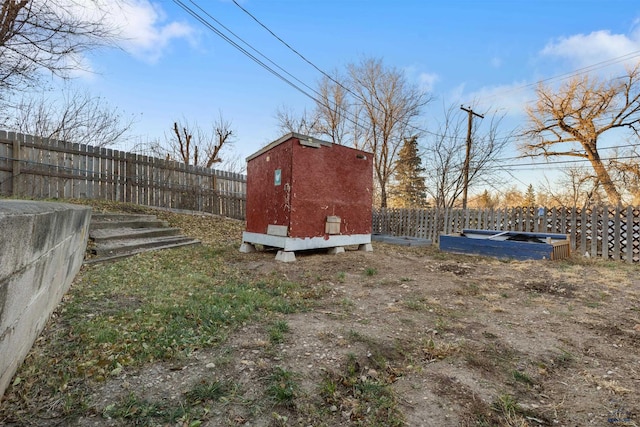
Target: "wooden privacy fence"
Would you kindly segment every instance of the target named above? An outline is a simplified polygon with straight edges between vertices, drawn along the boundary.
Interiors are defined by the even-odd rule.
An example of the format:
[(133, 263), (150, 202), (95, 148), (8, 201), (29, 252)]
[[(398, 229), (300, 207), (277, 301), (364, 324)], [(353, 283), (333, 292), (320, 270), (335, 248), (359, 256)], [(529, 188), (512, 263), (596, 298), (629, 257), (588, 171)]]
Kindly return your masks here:
[(613, 260), (622, 260), (632, 263), (640, 263), (640, 207), (616, 207), (598, 206), (587, 208), (541, 208), (527, 207), (477, 210), (445, 209), (373, 209), (373, 232), (375, 233), (431, 239), (438, 243), (440, 234), (459, 233), (464, 228), (506, 231), (517, 231), (559, 233), (570, 235), (572, 251), (585, 255)]
[(246, 176), (239, 174), (215, 170), (126, 152), (80, 144), (39, 138), (0, 130), (0, 195), (35, 198), (79, 198), (100, 199), (160, 207), (201, 211), (241, 219), (245, 218)]

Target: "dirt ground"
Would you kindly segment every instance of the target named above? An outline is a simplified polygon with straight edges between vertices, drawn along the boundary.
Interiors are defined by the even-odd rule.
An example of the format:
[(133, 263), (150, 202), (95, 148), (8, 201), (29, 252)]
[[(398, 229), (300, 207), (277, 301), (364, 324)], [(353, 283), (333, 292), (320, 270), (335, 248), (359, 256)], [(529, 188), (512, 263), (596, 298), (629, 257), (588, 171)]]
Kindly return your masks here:
[[(257, 426), (284, 425), (318, 425), (339, 426), (358, 425), (356, 404), (345, 393), (319, 417), (305, 410), (305, 404), (317, 401), (318, 385), (329, 372), (338, 373), (350, 357), (362, 378), (383, 378), (393, 391), (405, 426), (457, 426), (486, 425), (575, 426), (640, 425), (640, 270), (635, 266), (591, 260), (563, 262), (540, 261), (516, 262), (441, 253), (436, 248), (409, 248), (374, 242), (374, 252), (351, 250), (333, 256), (322, 252), (299, 253), (294, 263), (276, 263), (273, 252), (239, 253), (229, 261), (243, 269), (248, 276), (275, 276), (305, 283), (317, 290), (318, 304), (308, 311), (284, 316), (290, 329), (275, 350), (266, 340), (265, 325), (251, 324), (238, 331), (223, 348), (199, 352), (179, 366), (159, 364), (112, 379), (96, 390), (92, 400), (99, 406), (132, 391), (154, 398), (175, 399), (202, 376), (213, 375), (242, 384), (250, 401), (252, 391), (262, 387), (266, 368), (277, 365), (296, 373), (300, 388), (295, 407), (278, 415), (271, 411), (255, 411), (235, 401), (216, 409), (205, 426), (232, 425)], [(112, 425), (108, 420), (99, 417), (82, 419), (80, 425)]]

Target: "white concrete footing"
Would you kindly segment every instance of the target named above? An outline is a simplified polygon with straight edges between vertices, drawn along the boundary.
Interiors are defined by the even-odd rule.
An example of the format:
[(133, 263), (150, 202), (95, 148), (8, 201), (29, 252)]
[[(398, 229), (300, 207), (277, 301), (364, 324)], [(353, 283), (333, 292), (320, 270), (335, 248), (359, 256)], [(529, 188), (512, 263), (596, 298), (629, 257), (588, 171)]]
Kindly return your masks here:
[(360, 244), (358, 248), (359, 251), (372, 252), (373, 250), (371, 243), (367, 243), (365, 244)]
[(239, 250), (242, 253), (251, 253), (256, 252), (256, 250), (255, 245), (254, 245), (250, 243), (242, 243)]
[(275, 261), (288, 262), (293, 262), (296, 260), (294, 252), (286, 251), (279, 250), (276, 255), (275, 259), (277, 260)]
[(345, 251), (344, 247), (340, 247), (333, 247), (328, 249), (328, 254), (335, 255), (340, 254), (345, 252)]

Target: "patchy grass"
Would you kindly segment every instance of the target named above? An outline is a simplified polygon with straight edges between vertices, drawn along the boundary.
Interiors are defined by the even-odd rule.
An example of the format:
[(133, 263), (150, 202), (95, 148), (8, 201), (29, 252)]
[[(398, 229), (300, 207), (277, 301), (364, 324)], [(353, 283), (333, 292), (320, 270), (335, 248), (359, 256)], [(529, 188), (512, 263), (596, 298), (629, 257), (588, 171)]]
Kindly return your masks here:
[(272, 344), (279, 344), (283, 342), (285, 333), (289, 332), (290, 330), (288, 323), (284, 320), (278, 320), (273, 323), (269, 329), (269, 339)]
[[(559, 425), (603, 425), (611, 419), (637, 421), (634, 396), (638, 394), (632, 349), (638, 345), (639, 317), (638, 266), (573, 259), (560, 262), (509, 262), (437, 252), (437, 248), (401, 248), (380, 243), (373, 254), (349, 250), (341, 256), (327, 257), (322, 250), (300, 256), (294, 264), (275, 263), (272, 252), (238, 253), (242, 222), (205, 215), (186, 215), (106, 202), (104, 209), (138, 213), (153, 213), (203, 241), (203, 246), (145, 254), (111, 264), (85, 267), (15, 377), (0, 406), (0, 424), (27, 426), (89, 424), (99, 427), (135, 425), (207, 425), (324, 426), (329, 427), (407, 425), (510, 426)], [(577, 386), (586, 393), (572, 393)]]
[[(54, 321), (26, 359), (18, 375), (20, 389), (7, 395), (6, 408), (18, 407), (13, 413), (2, 411), (2, 419), (20, 423), (32, 414), (46, 412), (48, 416), (71, 420), (90, 411), (91, 401), (85, 389), (122, 373), (126, 369), (160, 361), (175, 362), (187, 358), (197, 349), (219, 347), (239, 325), (305, 309), (310, 302), (302, 297), (303, 290), (300, 285), (272, 275), (253, 281), (243, 279), (241, 272), (225, 263), (219, 249), (203, 246), (147, 253), (114, 263), (92, 266), (82, 271), (55, 315)], [(133, 395), (111, 408), (112, 416), (124, 419), (160, 419), (164, 422), (172, 422), (186, 414), (175, 408), (162, 407)], [(287, 328), (276, 320), (274, 328), (282, 333)]]
[(151, 402), (141, 398), (131, 393), (116, 403), (108, 406), (104, 411), (102, 415), (107, 418), (120, 420), (126, 423), (138, 426), (154, 426), (159, 424), (174, 424), (178, 422), (186, 422), (189, 426), (197, 416), (188, 408), (178, 403), (172, 405), (166, 402)]
[(319, 388), (319, 393), (324, 403), (331, 411), (337, 408), (341, 408), (343, 417), (347, 417), (352, 424), (363, 426), (402, 426), (406, 425), (403, 415), (399, 408), (398, 398), (392, 388), (392, 384), (398, 377), (391, 373), (386, 361), (379, 360), (375, 368), (367, 368), (358, 358), (355, 354), (349, 354), (345, 363), (341, 370), (326, 372)]
[(236, 397), (239, 385), (227, 380), (202, 380), (196, 384), (178, 400), (163, 399), (156, 401), (143, 398), (132, 391), (116, 402), (109, 405), (104, 409), (101, 415), (105, 418), (119, 421), (127, 425), (146, 426), (152, 426), (172, 424), (196, 427), (208, 420), (211, 407), (220, 402), (224, 403)]
[(296, 379), (296, 375), (292, 372), (281, 367), (276, 367), (269, 376), (267, 380), (267, 396), (277, 405), (287, 407), (293, 407), (295, 399), (298, 394), (300, 387)]

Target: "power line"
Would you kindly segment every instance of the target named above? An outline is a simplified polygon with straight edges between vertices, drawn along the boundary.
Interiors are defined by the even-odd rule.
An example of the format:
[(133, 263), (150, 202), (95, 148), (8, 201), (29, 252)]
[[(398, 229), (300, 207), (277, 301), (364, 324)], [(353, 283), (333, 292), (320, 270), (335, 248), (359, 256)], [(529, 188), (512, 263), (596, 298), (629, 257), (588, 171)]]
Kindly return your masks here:
[[(565, 73), (539, 80), (537, 82), (524, 85), (519, 89), (511, 89), (514, 90), (520, 90), (536, 86), (543, 83), (561, 79), (566, 79), (620, 62), (639, 56), (640, 56), (640, 50), (632, 52), (602, 61)], [(280, 37), (272, 30), (245, 8), (240, 5), (237, 0), (233, 0), (234, 4), (276, 39), (286, 47), (324, 76), (338, 85), (358, 99), (362, 100), (348, 88), (328, 74), (305, 56)], [(462, 139), (462, 137), (443, 135), (406, 123), (406, 125), (420, 132), (434, 136), (455, 139)], [(499, 96), (494, 93), (493, 97)], [(505, 139), (511, 138), (508, 135)]]
[[(603, 147), (598, 148), (598, 152), (606, 150), (610, 150), (624, 148), (631, 148), (640, 147), (640, 143), (628, 143), (630, 144), (625, 144), (613, 146), (609, 146)], [(494, 161), (501, 162), (499, 161), (519, 160), (536, 157), (541, 157), (541, 155), (531, 156), (533, 155), (527, 155), (525, 156), (518, 156), (499, 158), (491, 159)]]
[[(577, 164), (590, 162), (589, 159), (584, 158), (582, 159), (567, 160), (557, 161), (549, 161), (544, 163), (520, 164), (516, 163), (510, 164), (502, 164), (488, 167), (492, 168), (503, 168), (507, 167), (516, 168), (528, 168), (549, 167), (549, 165), (558, 165)], [(639, 159), (639, 156), (635, 155), (631, 156), (620, 156), (614, 157), (600, 158), (600, 160), (604, 162), (611, 161), (624, 160)]]
[[(228, 43), (262, 67), (292, 87), (318, 104), (330, 108), (330, 106), (315, 97), (256, 57), (241, 46), (209, 22), (200, 14), (180, 0), (172, 0), (190, 15)], [(228, 31), (234, 36), (244, 43), (251, 49), (283, 71), (283, 68), (278, 65), (248, 43), (237, 36), (209, 14), (192, 0), (190, 1), (193, 5)], [(357, 126), (362, 126), (357, 120), (347, 116), (351, 114), (348, 110), (344, 110), (344, 118)], [(309, 88), (309, 86), (303, 83), (298, 79), (285, 71), (285, 73), (291, 76), (305, 86)], [(320, 95), (316, 90), (310, 89), (317, 94)]]
[[(330, 108), (331, 107), (314, 96), (254, 56), (216, 28), (199, 14), (179, 0), (173, 1), (204, 25), (244, 54), (274, 75), (320, 105)], [(235, 0), (233, 0), (234, 4), (286, 47), (323, 75), (344, 89), (358, 99), (363, 100), (348, 88), (328, 74), (276, 34)], [(225, 26), (192, 0), (189, 2), (207, 16), (275, 67), (280, 70), (317, 95), (321, 96), (317, 91), (277, 64)], [(632, 58), (640, 55), (640, 51), (635, 51), (624, 55), (606, 60), (574, 71), (538, 81), (536, 84), (557, 79), (566, 78), (607, 66), (613, 63)], [(463, 139), (460, 137), (440, 134), (426, 130), (408, 123), (403, 123), (407, 126), (423, 133), (443, 138), (454, 139)], [(343, 113), (345, 118), (357, 126), (362, 126), (358, 122), (350, 117), (351, 112), (345, 109)], [(523, 135), (508, 135), (503, 138), (504, 141), (514, 139), (522, 139)], [(531, 87), (534, 83), (522, 86), (522, 88)], [(335, 108), (343, 109), (344, 108), (336, 104)]]
[(278, 69), (318, 95), (321, 95), (315, 89), (308, 85), (304, 82), (276, 63), (250, 44), (235, 33), (204, 9), (195, 2), (190, 0), (190, 2), (205, 15), (216, 23), (225, 30), (232, 35), (241, 42), (254, 52), (263, 58)]
[[(302, 54), (279, 36), (245, 8), (240, 5), (236, 0), (232, 0), (234, 4), (281, 43), (298, 56), (305, 62), (311, 66), (325, 77), (337, 85), (360, 101), (367, 103), (364, 99), (323, 70)], [(454, 137), (446, 135), (441, 135), (416, 126), (409, 123), (402, 123), (405, 125), (419, 132), (435, 136), (448, 138), (463, 139), (462, 137)], [(337, 108), (341, 107), (336, 104), (335, 107)], [(345, 112), (350, 114), (346, 109)], [(375, 105), (374, 108), (379, 109)]]
[(295, 89), (311, 99), (316, 100), (313, 96), (262, 61), (241, 46), (210, 23), (203, 17), (180, 0), (172, 0), (190, 15), (202, 24), (231, 45), (263, 68)]
[(557, 80), (564, 80), (599, 69), (604, 68), (617, 63), (626, 61), (636, 57), (640, 57), (640, 50), (636, 50), (620, 56), (611, 58), (603, 61), (561, 74), (538, 80), (534, 82), (521, 85), (517, 87), (508, 89), (502, 92), (495, 93), (490, 95), (489, 98), (495, 98), (499, 96), (532, 88), (539, 86), (541, 84)]

